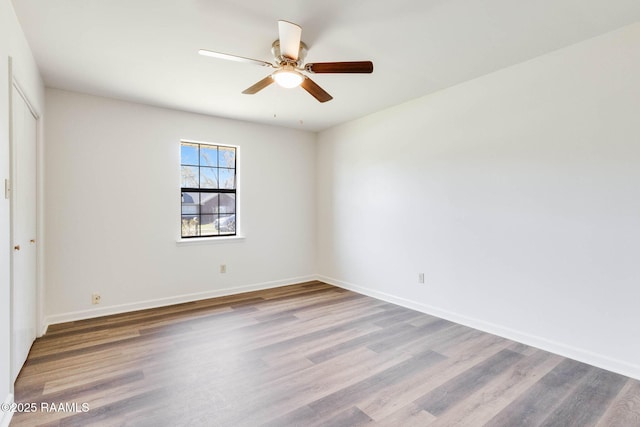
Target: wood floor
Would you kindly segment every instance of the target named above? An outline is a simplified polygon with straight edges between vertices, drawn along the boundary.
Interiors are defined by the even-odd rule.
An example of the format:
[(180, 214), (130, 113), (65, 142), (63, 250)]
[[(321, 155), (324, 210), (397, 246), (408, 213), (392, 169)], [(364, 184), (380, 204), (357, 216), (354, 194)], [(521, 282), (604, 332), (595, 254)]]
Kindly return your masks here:
[[(640, 426), (640, 382), (578, 362), (446, 321), (318, 282), (310, 283), (53, 326), (35, 343), (16, 384), (16, 402), (35, 403), (37, 413), (16, 413), (10, 426), (259, 426), (352, 426), (372, 424), (382, 426), (586, 426), (627, 427)], [(71, 412), (39, 410), (63, 403)], [(81, 404), (89, 404), (85, 413)]]

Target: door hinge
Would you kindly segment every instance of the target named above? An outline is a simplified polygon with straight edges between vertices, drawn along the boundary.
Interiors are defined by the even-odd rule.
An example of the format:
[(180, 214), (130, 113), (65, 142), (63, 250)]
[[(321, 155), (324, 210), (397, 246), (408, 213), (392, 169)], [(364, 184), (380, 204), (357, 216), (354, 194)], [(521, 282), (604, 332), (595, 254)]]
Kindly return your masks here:
[(4, 181), (5, 195), (5, 199), (9, 199), (10, 197), (10, 191), (11, 191), (9, 179), (5, 179)]

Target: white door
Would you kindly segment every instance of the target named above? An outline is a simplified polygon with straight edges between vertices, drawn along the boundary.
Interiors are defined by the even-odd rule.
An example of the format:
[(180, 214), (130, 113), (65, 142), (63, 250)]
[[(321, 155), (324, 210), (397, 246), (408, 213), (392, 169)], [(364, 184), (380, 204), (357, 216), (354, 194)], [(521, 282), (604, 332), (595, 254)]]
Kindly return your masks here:
[(37, 297), (36, 284), (36, 160), (37, 120), (24, 98), (14, 85), (12, 96), (12, 206), (11, 214), (13, 255), (12, 264), (12, 382), (16, 379), (25, 361), (36, 335)]

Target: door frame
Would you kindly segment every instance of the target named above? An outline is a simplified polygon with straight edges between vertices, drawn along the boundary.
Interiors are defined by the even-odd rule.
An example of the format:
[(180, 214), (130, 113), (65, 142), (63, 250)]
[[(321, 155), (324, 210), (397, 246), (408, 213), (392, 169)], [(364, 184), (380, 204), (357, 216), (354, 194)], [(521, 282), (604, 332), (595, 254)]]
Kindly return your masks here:
[[(36, 337), (42, 336), (44, 332), (43, 327), (44, 323), (43, 284), (43, 252), (44, 242), (42, 238), (43, 234), (43, 194), (42, 157), (43, 153), (42, 140), (42, 125), (41, 116), (30, 99), (14, 72), (12, 56), (8, 58), (9, 71), (9, 139), (10, 213), (10, 264), (9, 268), (10, 284), (10, 328), (11, 332), (10, 343), (10, 360), (11, 378), (13, 374), (14, 349), (13, 334), (13, 319), (14, 309), (13, 305), (14, 289), (14, 247), (16, 243), (14, 234), (15, 230), (15, 198), (13, 190), (16, 176), (16, 143), (14, 135), (13, 122), (14, 106), (13, 91), (15, 87), (36, 121), (36, 144), (35, 151), (36, 163), (34, 172), (36, 184), (35, 206), (36, 226), (36, 311), (35, 315)], [(10, 385), (10, 390), (13, 394), (14, 384), (13, 381)]]

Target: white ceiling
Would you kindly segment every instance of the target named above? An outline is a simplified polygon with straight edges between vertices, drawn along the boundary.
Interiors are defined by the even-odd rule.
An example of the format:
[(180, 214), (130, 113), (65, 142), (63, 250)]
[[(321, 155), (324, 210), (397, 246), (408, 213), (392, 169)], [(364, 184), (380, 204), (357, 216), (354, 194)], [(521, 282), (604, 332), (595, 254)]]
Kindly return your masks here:
[[(480, 76), (640, 20), (640, 0), (321, 0), (13, 0), (14, 6), (47, 86), (206, 114), (317, 131)], [(301, 89), (285, 89), (272, 85), (255, 95), (244, 95), (240, 92), (272, 72), (268, 68), (204, 57), (196, 53), (201, 48), (271, 61), (270, 44), (277, 39), (277, 19), (289, 20), (303, 26), (302, 39), (309, 47), (307, 62), (373, 60), (375, 69), (372, 75), (338, 75), (318, 74), (310, 76), (335, 98), (323, 105)]]

